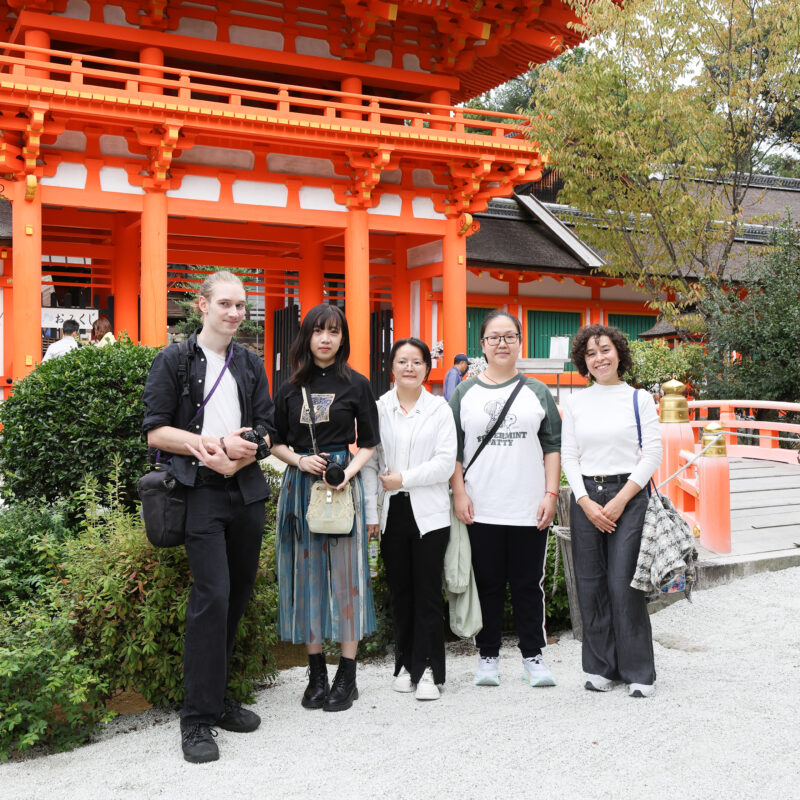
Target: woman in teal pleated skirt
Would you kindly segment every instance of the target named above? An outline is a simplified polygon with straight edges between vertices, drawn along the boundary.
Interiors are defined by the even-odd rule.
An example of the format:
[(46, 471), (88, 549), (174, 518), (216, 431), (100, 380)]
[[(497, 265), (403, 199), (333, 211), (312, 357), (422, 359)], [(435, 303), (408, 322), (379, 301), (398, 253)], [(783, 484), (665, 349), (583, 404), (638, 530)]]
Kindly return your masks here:
[[(290, 351), (291, 379), (277, 390), (273, 454), (288, 464), (280, 491), (276, 532), (276, 562), (279, 592), (278, 633), (281, 640), (306, 644), (309, 657), (309, 680), (301, 701), (304, 708), (337, 711), (348, 709), (358, 696), (355, 660), (358, 642), (377, 628), (369, 573), (363, 489), (359, 472), (379, 442), (377, 407), (367, 379), (348, 366), (349, 338), (346, 319), (339, 307), (323, 304), (308, 311)], [(312, 484), (319, 479), (335, 489), (351, 486), (355, 512), (351, 533), (339, 536), (310, 533), (305, 516)], [(342, 654), (334, 681), (329, 687), (323, 647), (324, 640), (340, 641)], [(334, 463), (343, 468), (344, 475), (335, 476), (338, 484), (327, 483), (333, 474), (325, 468)], [(312, 437), (310, 410), (302, 400), (305, 387), (314, 416), (314, 432)], [(358, 447), (352, 455), (350, 445)]]

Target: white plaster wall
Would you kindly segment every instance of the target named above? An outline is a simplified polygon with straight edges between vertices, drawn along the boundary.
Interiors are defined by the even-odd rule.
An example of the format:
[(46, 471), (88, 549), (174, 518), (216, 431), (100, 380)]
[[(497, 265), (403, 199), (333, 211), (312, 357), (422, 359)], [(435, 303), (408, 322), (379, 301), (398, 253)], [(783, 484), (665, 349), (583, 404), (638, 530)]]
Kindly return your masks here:
[(43, 177), (41, 180), (42, 185), (54, 186), (68, 188), (85, 189), (88, 171), (85, 165), (71, 162), (63, 162), (58, 165), (55, 175), (48, 177)]
[(377, 49), (375, 52), (375, 56), (371, 62), (366, 62), (374, 65), (387, 67), (391, 67), (393, 59), (392, 53), (390, 50), (382, 49)]
[(63, 12), (51, 12), (52, 16), (56, 16), (88, 21), (90, 18), (91, 8), (89, 3), (85, 0), (69, 0)]
[(475, 276), (472, 272), (467, 272), (467, 290), (469, 293), (492, 294), (507, 296), (509, 293), (509, 286), (507, 282), (495, 279), (488, 275)]
[(278, 51), (284, 51), (284, 36), (278, 32), (235, 25), (229, 26), (229, 39), (231, 43)]
[(307, 55), (331, 59), (339, 59), (331, 54), (329, 43), (323, 39), (301, 36), (295, 37), (295, 50), (297, 54)]
[(378, 205), (372, 208), (368, 209), (368, 213), (378, 215), (400, 216), (402, 208), (402, 199), (400, 195), (394, 194), (383, 194), (380, 199)]
[(41, 148), (56, 149), (72, 152), (85, 152), (87, 140), (84, 133), (80, 131), (69, 130), (65, 130), (58, 136), (53, 144), (43, 144)]
[(136, 194), (141, 195), (145, 193), (142, 187), (130, 184), (126, 170), (122, 168), (103, 166), (100, 170), (99, 177), (102, 191), (117, 192), (129, 194)]
[(232, 186), (233, 203), (263, 206), (286, 207), (288, 202), (288, 187), (282, 184), (255, 181), (235, 180)]
[(349, 176), (336, 174), (333, 161), (328, 159), (300, 156), (296, 156), (277, 153), (270, 153), (267, 157), (267, 165), (270, 171), (278, 173), (293, 174), (318, 177), (339, 178), (345, 178)]
[(347, 207), (336, 202), (333, 190), (326, 187), (311, 187), (305, 186), (300, 188), (299, 193), (299, 204), (302, 209), (311, 210), (320, 210), (344, 212), (347, 211)]
[(399, 185), (402, 181), (402, 168), (389, 171), (385, 171), (381, 173), (380, 182), (383, 183), (395, 185)]
[(127, 21), (124, 10), (121, 6), (115, 5), (105, 5), (103, 8), (103, 19), (106, 24), (116, 25), (131, 28), (137, 28), (138, 26), (132, 24)]
[(183, 151), (173, 160), (180, 163), (204, 165), (244, 170), (253, 170), (255, 159), (253, 152), (247, 150), (199, 145)]
[(435, 211), (432, 199), (428, 197), (414, 197), (412, 201), (412, 209), (414, 217), (423, 219), (446, 220), (445, 215)]
[(100, 150), (103, 155), (118, 156), (118, 157), (144, 159), (143, 155), (130, 153), (127, 141), (123, 136), (104, 134), (100, 136), (99, 142)]
[(434, 177), (432, 171), (425, 169), (418, 168), (413, 170), (412, 175), (412, 182), (415, 187), (428, 188), (439, 188), (444, 189), (448, 187), (435, 183)]
[(167, 30), (166, 32), (185, 36), (213, 41), (217, 40), (217, 25), (211, 20), (206, 20), (188, 17), (182, 17), (176, 29), (172, 30)]
[(562, 283), (550, 277), (544, 277), (539, 281), (532, 281), (519, 284), (519, 295), (530, 297), (540, 296), (591, 300), (591, 288), (582, 286), (569, 279), (564, 279)]
[(199, 200), (215, 202), (219, 200), (221, 189), (219, 178), (208, 176), (186, 175), (182, 178), (180, 188), (166, 191), (168, 197), (183, 199)]

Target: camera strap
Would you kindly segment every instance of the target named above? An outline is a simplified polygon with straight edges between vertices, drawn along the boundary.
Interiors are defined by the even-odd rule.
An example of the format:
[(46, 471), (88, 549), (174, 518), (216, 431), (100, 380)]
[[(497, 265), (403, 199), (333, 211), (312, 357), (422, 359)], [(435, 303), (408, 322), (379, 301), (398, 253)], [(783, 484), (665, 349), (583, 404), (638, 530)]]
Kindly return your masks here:
[(308, 415), (309, 421), (309, 425), (312, 442), (313, 451), (314, 455), (319, 455), (316, 438), (315, 415), (313, 405), (309, 400), (309, 399), (306, 387), (302, 387), (303, 403), (303, 407)]

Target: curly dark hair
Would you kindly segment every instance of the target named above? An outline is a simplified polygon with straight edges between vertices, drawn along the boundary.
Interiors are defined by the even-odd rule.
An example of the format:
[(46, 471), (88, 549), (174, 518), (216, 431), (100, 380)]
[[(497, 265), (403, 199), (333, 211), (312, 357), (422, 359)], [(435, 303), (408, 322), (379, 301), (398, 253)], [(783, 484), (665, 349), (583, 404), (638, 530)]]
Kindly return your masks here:
[(607, 336), (615, 347), (619, 358), (617, 373), (620, 378), (632, 368), (633, 364), (628, 339), (617, 327), (596, 324), (583, 327), (574, 337), (571, 350), (571, 358), (580, 375), (584, 377), (590, 377), (585, 358), (587, 346), (592, 339), (598, 340), (601, 336)]

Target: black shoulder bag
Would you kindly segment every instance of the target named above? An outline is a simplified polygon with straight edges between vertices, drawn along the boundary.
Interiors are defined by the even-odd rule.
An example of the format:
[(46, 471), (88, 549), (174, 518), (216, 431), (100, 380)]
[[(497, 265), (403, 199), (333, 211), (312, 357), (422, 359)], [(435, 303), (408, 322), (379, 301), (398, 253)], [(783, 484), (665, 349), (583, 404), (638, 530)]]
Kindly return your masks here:
[[(141, 516), (144, 522), (147, 538), (156, 548), (181, 546), (185, 539), (186, 497), (186, 487), (182, 484), (170, 473), (168, 460), (161, 461), (161, 452), (156, 450), (156, 458), (149, 471), (138, 480), (137, 489), (141, 502)], [(180, 397), (188, 393), (188, 343), (182, 342), (178, 344), (179, 354), (178, 374), (183, 384)], [(231, 344), (225, 363), (215, 383), (187, 427), (191, 426), (203, 410), (219, 385), (232, 357), (233, 345)]]

